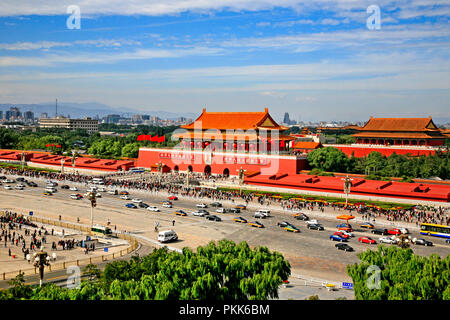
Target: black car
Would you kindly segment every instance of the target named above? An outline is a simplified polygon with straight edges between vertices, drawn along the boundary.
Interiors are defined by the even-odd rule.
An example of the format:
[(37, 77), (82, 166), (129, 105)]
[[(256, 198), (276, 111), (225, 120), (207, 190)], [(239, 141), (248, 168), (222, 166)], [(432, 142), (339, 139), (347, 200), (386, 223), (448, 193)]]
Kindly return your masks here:
[(207, 215), (206, 218), (208, 220), (217, 221), (221, 221), (221, 218), (215, 215)]
[(277, 225), (278, 226), (283, 228), (289, 226), (293, 227), (293, 225), (288, 222), (284, 221), (282, 222), (278, 222)]
[(63, 185), (62, 184), (61, 189), (68, 189), (71, 188), (67, 185)]
[(307, 224), (307, 228), (315, 230), (319, 230), (320, 231), (324, 230), (324, 227), (322, 225), (318, 224)]
[(198, 212), (204, 213), (205, 215), (209, 215), (209, 212), (207, 210), (203, 209), (199, 209)]
[(303, 213), (297, 213), (299, 214), (294, 214), (294, 218), (298, 220), (308, 221), (309, 219), (309, 217)]
[(20, 177), (16, 178), (16, 181), (21, 181), (21, 182), (25, 181), (25, 178), (23, 177)]
[(354, 249), (352, 247), (345, 243), (338, 243), (334, 246), (340, 250), (347, 251), (354, 251)]
[(423, 239), (413, 239), (413, 243), (417, 245), (432, 246), (433, 246), (433, 243), (430, 241)]
[(240, 213), (241, 212), (239, 208), (230, 208), (229, 211), (231, 213)]
[(386, 229), (374, 229), (371, 231), (373, 234), (386, 235), (388, 234), (388, 230)]
[(149, 205), (143, 202), (139, 202), (138, 205), (140, 208), (148, 208), (149, 206)]
[(210, 204), (212, 207), (222, 207), (222, 204), (218, 202), (214, 202)]
[(0, 176), (0, 180), (4, 180), (8, 178), (5, 176)]
[(35, 182), (31, 181), (26, 183), (29, 185), (27, 186), (34, 187), (38, 187), (38, 186)]

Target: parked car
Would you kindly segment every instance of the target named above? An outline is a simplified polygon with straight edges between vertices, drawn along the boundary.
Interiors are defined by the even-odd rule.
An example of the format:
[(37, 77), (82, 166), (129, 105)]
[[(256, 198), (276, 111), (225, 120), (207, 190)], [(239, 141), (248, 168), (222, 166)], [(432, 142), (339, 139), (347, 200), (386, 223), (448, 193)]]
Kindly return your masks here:
[(343, 238), (347, 239), (351, 238), (349, 236), (340, 231), (337, 231), (333, 234), (336, 235), (337, 235)]
[(278, 222), (277, 225), (278, 226), (283, 228), (287, 226), (292, 226), (292, 224), (286, 221), (282, 221), (284, 222)]
[(446, 241), (444, 241), (448, 244), (450, 244), (450, 239), (446, 239)]
[(380, 243), (395, 244), (397, 241), (390, 237), (381, 237), (380, 239), (379, 237), (379, 241)]
[(431, 241), (421, 238), (417, 239), (419, 238), (413, 238), (412, 241), (413, 244), (420, 245), (429, 246), (433, 246), (433, 243)]
[(351, 232), (343, 230), (337, 230), (340, 232), (345, 235), (349, 236), (350, 237), (354, 237), (354, 234)]
[(219, 202), (214, 202), (210, 204), (212, 207), (222, 207), (222, 204)]
[(178, 210), (174, 212), (176, 213), (174, 214), (182, 216), (187, 216), (187, 213), (185, 211), (181, 210)]
[(308, 221), (309, 219), (309, 217), (305, 214), (301, 212), (297, 212), (299, 213), (295, 213), (294, 212), (293, 217), (298, 220)]
[(374, 225), (370, 223), (365, 223), (361, 225), (360, 224), (360, 228), (370, 229), (374, 229)]
[(329, 239), (335, 241), (343, 242), (347, 242), (348, 241), (347, 239), (342, 237), (338, 235), (332, 234), (334, 235), (330, 235)]
[(129, 193), (130, 192), (126, 191), (122, 190), (124, 191), (120, 191), (119, 194), (122, 195), (129, 195)]
[(198, 210), (191, 213), (195, 216), (198, 216), (202, 217), (206, 216), (205, 212)]
[(128, 208), (137, 209), (137, 206), (135, 204), (131, 203), (127, 203), (125, 206)]
[(345, 252), (350, 251), (354, 251), (354, 249), (352, 247), (345, 243), (338, 243), (334, 245), (336, 246), (335, 247), (340, 250), (347, 251)]
[(178, 197), (174, 195), (172, 195), (168, 197), (168, 200), (178, 200)]
[(397, 228), (395, 228), (387, 230), (388, 234), (393, 235), (398, 235), (402, 234), (401, 230)]
[(242, 211), (238, 208), (231, 208), (229, 209), (230, 213), (239, 213)]
[(207, 220), (216, 221), (221, 221), (221, 218), (215, 215), (207, 215), (206, 218)]
[(314, 224), (307, 224), (307, 228), (309, 229), (322, 231), (323, 229), (324, 231), (324, 227), (320, 224), (312, 223)]
[(62, 184), (61, 189), (68, 189), (71, 188), (67, 185), (63, 185)]
[(26, 183), (29, 185), (27, 186), (34, 187), (38, 187), (38, 186), (35, 182), (31, 181)]
[(197, 204), (196, 207), (201, 208), (207, 208), (207, 205), (203, 203), (199, 203), (201, 204)]
[(340, 231), (345, 231), (352, 232), (353, 230), (352, 226), (350, 224), (342, 223), (337, 225), (337, 229)]
[(127, 200), (131, 200), (131, 198), (127, 195), (122, 195), (121, 194), (120, 199)]
[(74, 186), (72, 187), (70, 187), (69, 190), (72, 191), (78, 191), (78, 188)]
[(138, 206), (141, 208), (145, 208), (145, 209), (149, 207), (149, 205), (143, 202), (139, 202), (141, 203), (138, 203)]
[(251, 222), (249, 222), (249, 226), (255, 227), (258, 228), (264, 228), (264, 225), (262, 223), (255, 221)]
[(383, 229), (379, 228), (377, 229), (373, 229), (371, 232), (371, 233), (381, 235), (386, 235), (388, 234), (388, 230), (387, 229)]
[(214, 211), (218, 213), (226, 213), (227, 211), (228, 210), (222, 207), (219, 208)]
[(246, 208), (246, 206), (242, 204), (239, 204), (234, 207), (237, 208), (241, 210), (245, 210)]
[(376, 244), (376, 241), (373, 239), (369, 237), (361, 237), (357, 240), (361, 243)]
[(52, 196), (53, 194), (54, 193), (47, 191), (45, 191), (44, 190), (43, 195)]
[(266, 218), (266, 215), (262, 213), (258, 212), (255, 212), (254, 214), (254, 218), (258, 218), (262, 219)]
[(158, 207), (154, 206), (150, 206), (146, 209), (153, 212), (159, 212), (160, 210)]
[(137, 203), (143, 202), (141, 201), (143, 200), (136, 198), (132, 199), (132, 202)]
[(116, 190), (110, 190), (106, 192), (109, 194), (113, 195), (117, 195), (120, 193)]
[(162, 207), (168, 208), (172, 208), (172, 204), (168, 202), (163, 202), (162, 205)]
[(300, 229), (292, 225), (288, 225), (284, 227), (283, 228), (283, 229), (289, 232), (299, 233), (300, 231)]
[(12, 187), (9, 185), (5, 185), (4, 188), (6, 190), (12, 190)]
[(247, 220), (245, 218), (241, 217), (237, 217), (233, 218), (233, 221), (243, 223), (247, 223)]

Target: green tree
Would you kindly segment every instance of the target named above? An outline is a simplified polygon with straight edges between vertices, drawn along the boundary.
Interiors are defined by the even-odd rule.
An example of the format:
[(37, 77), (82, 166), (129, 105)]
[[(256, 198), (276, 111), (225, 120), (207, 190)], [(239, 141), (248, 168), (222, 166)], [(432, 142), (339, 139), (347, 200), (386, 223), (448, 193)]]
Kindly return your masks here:
[(133, 158), (137, 158), (138, 156), (140, 146), (139, 143), (128, 143), (130, 144), (126, 144), (122, 149), (121, 157)]
[[(347, 266), (347, 273), (353, 278), (355, 298), (359, 300), (450, 300), (450, 255), (443, 259), (434, 253), (429, 257), (414, 255), (412, 249), (402, 249), (398, 247), (391, 246), (387, 248), (385, 246), (379, 245), (377, 251), (368, 250), (357, 255), (362, 262)], [(371, 270), (371, 266), (376, 266), (380, 271), (378, 286), (374, 288), (368, 285), (368, 280), (375, 275)]]
[(307, 158), (309, 164), (312, 168), (316, 168), (323, 171), (342, 172), (346, 172), (348, 167), (349, 160), (345, 153), (336, 148), (332, 147), (323, 147), (325, 148), (320, 148), (308, 153)]

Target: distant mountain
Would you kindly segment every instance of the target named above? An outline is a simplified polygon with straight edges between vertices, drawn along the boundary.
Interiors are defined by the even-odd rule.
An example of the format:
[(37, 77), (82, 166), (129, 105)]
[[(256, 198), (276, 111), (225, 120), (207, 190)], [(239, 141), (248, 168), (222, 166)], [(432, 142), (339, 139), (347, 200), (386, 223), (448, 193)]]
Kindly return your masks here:
[[(62, 102), (58, 102), (58, 115), (69, 116), (72, 118), (94, 117), (98, 115), (101, 118), (109, 114), (118, 114), (125, 117), (130, 117), (135, 114), (145, 114), (158, 117), (162, 119), (176, 119), (180, 117), (190, 118), (194, 119), (198, 117), (198, 114), (192, 113), (182, 113), (162, 111), (151, 111), (145, 112), (125, 107), (116, 108), (103, 104), (95, 102), (82, 103)], [(39, 117), (41, 113), (47, 113), (49, 117), (54, 117), (56, 111), (55, 102), (45, 102), (47, 103), (31, 104), (0, 104), (0, 109), (4, 112), (13, 106), (19, 108), (22, 113), (30, 110), (35, 113), (35, 117)]]

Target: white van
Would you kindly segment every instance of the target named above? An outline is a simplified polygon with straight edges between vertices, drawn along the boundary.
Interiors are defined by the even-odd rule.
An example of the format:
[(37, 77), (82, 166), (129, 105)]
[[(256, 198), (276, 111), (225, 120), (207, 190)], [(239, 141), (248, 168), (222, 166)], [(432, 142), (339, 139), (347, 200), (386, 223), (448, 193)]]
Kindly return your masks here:
[(158, 236), (158, 241), (161, 242), (165, 242), (176, 241), (178, 238), (177, 234), (172, 230), (168, 230), (164, 231), (161, 231)]
[(257, 213), (259, 215), (264, 215), (265, 217), (269, 217), (270, 215), (270, 210), (264, 209), (260, 209), (255, 212), (255, 217)]
[(45, 191), (55, 193), (53, 192), (57, 192), (57, 189), (53, 187), (46, 187)]

